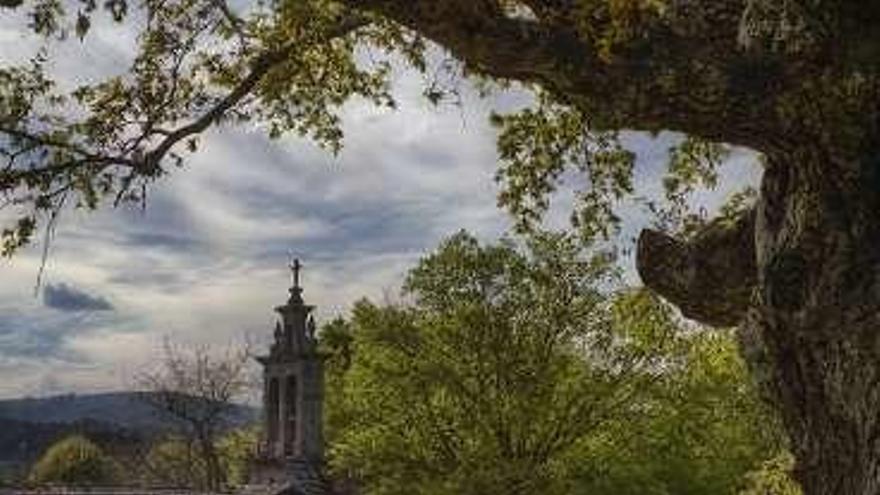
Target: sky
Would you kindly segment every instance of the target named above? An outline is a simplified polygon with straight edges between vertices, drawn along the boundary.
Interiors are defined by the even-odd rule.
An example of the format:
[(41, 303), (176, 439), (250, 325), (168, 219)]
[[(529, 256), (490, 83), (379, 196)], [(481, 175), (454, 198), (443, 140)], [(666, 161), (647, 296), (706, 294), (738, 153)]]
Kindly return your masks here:
[[(511, 228), (510, 219), (497, 206), (495, 131), (487, 123), (491, 109), (511, 110), (529, 104), (526, 93), (512, 91), (481, 98), (464, 82), (461, 105), (432, 105), (423, 98), (423, 76), (401, 68), (393, 76), (393, 92), (400, 106), (395, 112), (352, 101), (342, 109), (345, 148), (337, 157), (294, 135), (271, 141), (256, 127), (215, 127), (202, 138), (201, 151), (153, 187), (147, 207), (65, 212), (60, 220), (40, 288), (35, 289), (40, 262), (40, 246), (34, 246), (9, 259), (0, 259), (0, 398), (106, 391), (130, 388), (141, 371), (158, 359), (164, 338), (188, 345), (234, 346), (248, 339), (262, 346), (271, 334), (275, 319), (272, 308), (285, 301), (291, 277), (287, 267), (289, 251), (303, 261), (304, 299), (316, 305), (319, 322), (345, 315), (357, 299), (395, 300), (405, 271), (447, 236), (463, 228), (492, 243)], [(63, 43), (52, 70), (60, 80), (73, 84), (109, 73), (124, 64), (135, 35), (122, 27), (97, 26), (84, 43)], [(667, 151), (676, 136), (629, 133), (625, 140), (638, 155), (636, 183), (639, 193), (657, 196)], [(735, 149), (722, 171), (722, 187), (698, 195), (695, 201), (712, 210), (732, 191), (756, 182), (760, 174), (753, 153)], [(35, 46), (18, 21), (5, 14), (0, 17), (0, 66), (18, 63)], [(624, 234), (634, 234), (649, 221), (644, 210), (623, 208)], [(564, 227), (571, 195), (563, 192), (555, 202), (549, 224)], [(638, 283), (630, 258), (622, 260), (630, 282)]]

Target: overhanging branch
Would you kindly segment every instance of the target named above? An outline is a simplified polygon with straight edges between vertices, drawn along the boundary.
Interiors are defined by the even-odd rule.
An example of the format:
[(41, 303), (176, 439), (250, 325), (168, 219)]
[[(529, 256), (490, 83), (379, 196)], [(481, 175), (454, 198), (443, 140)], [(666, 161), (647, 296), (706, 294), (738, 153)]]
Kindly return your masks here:
[[(631, 39), (624, 40), (609, 53), (604, 53), (599, 41), (584, 34), (579, 11), (565, 8), (566, 2), (523, 2), (533, 9), (543, 9), (538, 20), (512, 16), (497, 8), (497, 2), (452, 0), (340, 0), (352, 8), (371, 11), (416, 31), (454, 53), (469, 69), (492, 77), (538, 84), (589, 114), (596, 129), (673, 130), (709, 139), (759, 149), (767, 148), (776, 115), (769, 101), (783, 76), (774, 60), (756, 60), (737, 44), (737, 26), (744, 4), (742, 0), (720, 0), (673, 3), (668, 12), (640, 23)], [(558, 8), (560, 16), (551, 16), (553, 8)]]
[(732, 225), (719, 221), (710, 224), (692, 240), (688, 242), (677, 240), (659, 231), (645, 229), (639, 236), (637, 254), (637, 268), (644, 284), (661, 295), (679, 308), (683, 315), (709, 325), (722, 327), (736, 325), (742, 320), (749, 305), (752, 291), (757, 279), (754, 237), (754, 211), (750, 210)]
[[(250, 72), (233, 89), (206, 112), (187, 124), (168, 132), (159, 144), (146, 154), (144, 169), (149, 170), (157, 168), (161, 160), (171, 149), (174, 145), (190, 136), (199, 134), (218, 121), (231, 109), (243, 99), (252, 93), (261, 80), (274, 68), (288, 59), (290, 55), (297, 47), (295, 42), (290, 42), (276, 49), (265, 52), (256, 58), (252, 64)], [(325, 35), (325, 41), (330, 41), (345, 35), (365, 25), (367, 21), (358, 17), (350, 17), (340, 21), (339, 25)]]

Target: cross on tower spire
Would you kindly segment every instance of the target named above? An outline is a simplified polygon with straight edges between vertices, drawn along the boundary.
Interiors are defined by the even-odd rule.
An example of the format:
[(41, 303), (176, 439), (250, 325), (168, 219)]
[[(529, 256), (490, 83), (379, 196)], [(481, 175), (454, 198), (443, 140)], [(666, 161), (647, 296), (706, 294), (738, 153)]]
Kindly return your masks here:
[(289, 267), (292, 272), (292, 282), (295, 289), (300, 287), (299, 283), (300, 271), (302, 269), (302, 265), (299, 259), (295, 258), (292, 262), (289, 263)]
[(289, 252), (290, 261), (288, 262), (288, 266), (291, 271), (292, 285), (289, 291), (291, 295), (291, 302), (302, 303), (302, 296), (301, 298), (302, 289), (300, 285), (300, 272), (303, 266), (298, 258), (293, 258), (293, 254)]

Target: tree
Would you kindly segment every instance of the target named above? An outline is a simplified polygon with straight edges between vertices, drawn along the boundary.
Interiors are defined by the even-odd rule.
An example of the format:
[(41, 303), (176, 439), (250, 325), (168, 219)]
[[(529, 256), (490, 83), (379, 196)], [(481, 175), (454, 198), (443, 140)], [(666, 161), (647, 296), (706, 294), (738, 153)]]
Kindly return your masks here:
[(350, 370), (353, 358), (354, 337), (351, 322), (341, 318), (337, 318), (326, 323), (321, 327), (319, 343), (320, 349), (326, 357), (324, 363), (324, 389), (332, 392), (324, 394), (324, 441), (329, 445), (335, 444), (339, 433), (352, 419), (352, 411), (345, 406), (346, 397), (344, 391), (346, 374)]
[(674, 353), (678, 366), (668, 369), (662, 381), (655, 383), (649, 394), (645, 394), (642, 407), (651, 412), (638, 418), (624, 416), (616, 419), (603, 432), (576, 454), (579, 468), (576, 493), (599, 495), (673, 494), (680, 495), (738, 494), (745, 480), (771, 461), (775, 453), (788, 456), (778, 419), (760, 398), (730, 331), (714, 332), (686, 327), (655, 297), (641, 291), (620, 295), (617, 304), (622, 314), (620, 324), (630, 327), (670, 325), (676, 328), (679, 336)]
[(99, 447), (85, 437), (77, 435), (72, 435), (61, 440), (50, 447), (34, 465), (30, 474), (30, 481), (39, 484), (53, 483), (67, 485), (105, 485), (114, 483), (118, 477), (117, 468), (113, 460), (106, 456)]
[[(589, 236), (614, 222), (613, 199), (631, 191), (632, 158), (615, 138), (618, 130), (677, 131), (690, 137), (670, 168), (670, 190), (712, 176), (696, 164), (719, 143), (748, 147), (763, 154), (765, 171), (757, 203), (728, 222), (711, 222), (686, 240), (650, 230), (640, 236), (638, 266), (644, 282), (693, 318), (710, 325), (739, 326), (744, 354), (767, 393), (781, 411), (796, 459), (795, 474), (808, 495), (834, 494), (877, 495), (880, 464), (878, 349), (874, 344), (880, 300), (880, 216), (877, 111), (880, 89), (877, 64), (879, 11), (874, 5), (850, 0), (443, 0), (307, 0), (256, 5), (241, 12), (218, 0), (145, 1), (140, 51), (127, 75), (76, 90), (63, 101), (46, 74), (43, 53), (29, 66), (1, 70), (0, 125), (7, 164), (0, 176), (0, 187), (19, 208), (19, 219), (3, 236), (8, 254), (29, 241), (42, 214), (51, 226), (64, 203), (95, 207), (106, 197), (112, 202), (144, 201), (147, 185), (181, 161), (182, 148), (197, 149), (197, 135), (216, 122), (264, 121), (272, 136), (294, 129), (335, 149), (341, 137), (334, 108), (350, 96), (360, 95), (384, 105), (390, 102), (384, 81), (388, 65), (358, 66), (352, 53), (363, 45), (398, 51), (416, 68), (424, 69), (426, 40), (438, 44), (463, 63), (468, 74), (540, 88), (541, 107), (501, 119), (501, 178), (507, 183), (501, 201), (528, 223), (546, 209), (546, 197), (567, 166), (587, 172), (591, 186), (582, 193), (579, 222)], [(3, 5), (29, 10), (34, 31), (48, 36), (71, 30), (84, 37), (97, 10), (92, 2), (67, 19), (60, 0), (4, 0)], [(112, 0), (104, 4), (115, 19), (125, 19), (126, 0)]]
[[(198, 489), (206, 486), (207, 473), (205, 458), (197, 441), (187, 437), (171, 435), (157, 439), (145, 454), (139, 457), (133, 467), (133, 471), (142, 473), (142, 477), (148, 486), (153, 486)], [(237, 487), (245, 484), (248, 480), (250, 465), (255, 455), (259, 438), (259, 431), (252, 426), (233, 429), (218, 437), (214, 446), (222, 473), (218, 478), (222, 480), (226, 486)]]
[[(346, 372), (343, 391), (347, 421), (332, 448), (339, 466), (363, 482), (368, 493), (555, 493), (564, 492), (561, 456), (622, 406), (652, 374), (642, 369), (651, 357), (618, 360), (606, 350), (610, 344), (608, 308), (596, 287), (611, 276), (607, 258), (586, 256), (571, 240), (549, 236), (532, 244), (529, 259), (509, 244), (482, 247), (468, 234), (460, 233), (445, 241), (438, 251), (422, 260), (409, 274), (405, 290), (414, 300), (413, 307), (378, 307), (363, 301), (354, 309), (350, 369)], [(589, 366), (581, 355), (594, 352), (601, 365)], [(328, 406), (329, 419), (339, 418)]]
[[(757, 398), (730, 343), (723, 348), (706, 338), (683, 338), (671, 312), (645, 293), (625, 294), (613, 299), (598, 288), (609, 285), (612, 275), (607, 257), (589, 257), (569, 239), (549, 235), (531, 243), (525, 255), (510, 243), (484, 247), (462, 232), (448, 240), (410, 272), (406, 285), (412, 306), (377, 306), (365, 301), (357, 304), (350, 322), (333, 322), (321, 335), (328, 355), (328, 428), (332, 431), (331, 462), (337, 472), (358, 480), (369, 494), (420, 493), (645, 493), (646, 486), (662, 484), (667, 493), (732, 493), (744, 474), (761, 462), (770, 442), (759, 433), (766, 417), (757, 413)], [(616, 476), (637, 468), (649, 473), (639, 480)], [(682, 469), (673, 473), (667, 464), (675, 458)], [(675, 455), (666, 453), (673, 444), (682, 446)], [(625, 460), (624, 451), (638, 460)]]
[(219, 440), (218, 445), (221, 454), (221, 458), (227, 484), (234, 487), (244, 486), (249, 480), (250, 471), (256, 456), (261, 436), (261, 429), (254, 426), (233, 429)]
[(197, 452), (197, 448), (189, 439), (178, 437), (168, 437), (154, 443), (140, 461), (138, 468), (148, 485), (183, 488), (196, 488), (205, 486), (206, 472), (203, 457)]
[(142, 399), (155, 407), (158, 412), (173, 420), (180, 426), (179, 433), (186, 441), (171, 442), (156, 452), (156, 460), (172, 459), (175, 464), (182, 458), (191, 459), (190, 445), (195, 445), (199, 461), (183, 471), (190, 474), (203, 474), (198, 487), (209, 490), (218, 490), (226, 480), (221, 453), (218, 449), (218, 442), (222, 434), (232, 428), (236, 407), (235, 400), (241, 398), (251, 384), (247, 373), (250, 354), (247, 348), (238, 349), (230, 348), (225, 354), (216, 354), (206, 347), (197, 347), (188, 351), (166, 342), (164, 353), (160, 366), (156, 370), (142, 374), (137, 381), (144, 391), (141, 395)]

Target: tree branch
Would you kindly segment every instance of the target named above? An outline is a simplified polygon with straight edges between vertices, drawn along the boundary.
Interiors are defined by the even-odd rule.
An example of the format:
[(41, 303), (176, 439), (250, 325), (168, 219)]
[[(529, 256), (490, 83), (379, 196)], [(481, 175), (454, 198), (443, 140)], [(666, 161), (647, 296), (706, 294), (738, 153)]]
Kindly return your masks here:
[(111, 156), (101, 155), (93, 152), (76, 144), (56, 139), (48, 135), (37, 134), (16, 127), (4, 126), (0, 125), (0, 134), (5, 134), (23, 140), (28, 141), (39, 146), (63, 149), (82, 156), (82, 160), (77, 160), (75, 164), (80, 164), (88, 162), (109, 163), (113, 163), (130, 166), (135, 166), (134, 162), (122, 156)]
[(757, 274), (754, 237), (755, 210), (750, 210), (731, 226), (718, 220), (710, 224), (692, 240), (688, 242), (677, 240), (659, 231), (645, 229), (639, 236), (637, 254), (637, 269), (645, 285), (655, 291), (678, 307), (684, 316), (714, 326), (734, 326), (742, 320), (749, 305), (752, 291), (757, 282)]
[[(265, 75), (288, 58), (296, 47), (296, 42), (290, 42), (276, 49), (265, 52), (256, 58), (252, 64), (250, 72), (225, 96), (206, 112), (199, 117), (187, 124), (171, 131), (167, 131), (166, 137), (154, 148), (145, 155), (145, 173), (156, 172), (162, 159), (175, 144), (188, 137), (203, 132), (210, 126), (220, 120), (226, 113), (243, 99), (252, 93)], [(325, 40), (329, 41), (344, 36), (365, 25), (366, 21), (359, 17), (349, 17), (341, 20), (337, 27), (326, 34)]]
[(761, 149), (766, 147), (763, 138), (772, 130), (776, 115), (767, 101), (782, 76), (779, 67), (770, 60), (756, 60), (739, 48), (736, 29), (744, 6), (741, 0), (677, 2), (655, 19), (639, 20), (638, 32), (604, 54), (599, 40), (583, 33), (582, 20), (576, 17), (576, 10), (566, 11), (564, 2), (525, 2), (533, 9), (545, 9), (537, 15), (546, 17), (554, 7), (559, 9), (559, 18), (553, 23), (510, 16), (487, 6), (486, 2), (417, 0), (341, 0), (350, 6), (374, 12), (419, 32), (449, 50), (472, 70), (489, 76), (539, 84), (587, 112), (596, 128), (624, 128), (640, 130), (675, 130), (709, 139)]

